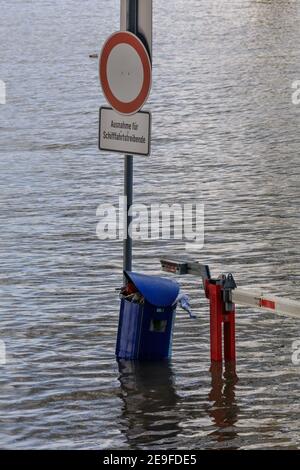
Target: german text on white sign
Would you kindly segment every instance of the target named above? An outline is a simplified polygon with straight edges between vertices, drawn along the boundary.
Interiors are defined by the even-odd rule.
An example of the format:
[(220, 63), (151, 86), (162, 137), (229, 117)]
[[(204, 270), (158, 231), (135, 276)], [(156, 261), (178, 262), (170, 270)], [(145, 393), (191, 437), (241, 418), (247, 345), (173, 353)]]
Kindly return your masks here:
[(110, 108), (105, 107), (101, 107), (100, 110), (99, 135), (99, 149), (104, 151), (117, 152), (128, 154), (132, 154), (148, 156), (150, 153), (151, 115), (149, 112), (144, 112), (142, 111), (130, 116), (121, 115)]

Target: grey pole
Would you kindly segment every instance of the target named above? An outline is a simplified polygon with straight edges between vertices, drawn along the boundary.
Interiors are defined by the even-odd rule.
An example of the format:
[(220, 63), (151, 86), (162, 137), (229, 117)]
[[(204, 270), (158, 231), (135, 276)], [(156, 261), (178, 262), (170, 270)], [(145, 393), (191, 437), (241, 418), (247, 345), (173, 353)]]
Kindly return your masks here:
[[(130, 271), (132, 270), (132, 239), (129, 234), (128, 231), (132, 218), (129, 214), (129, 209), (132, 205), (133, 201), (133, 155), (125, 155), (124, 164), (124, 198), (125, 202), (124, 213), (124, 219), (125, 225), (124, 230), (123, 253), (123, 270)], [(138, 31), (138, 0), (123, 0), (126, 4), (126, 30), (136, 35)], [(123, 6), (121, 6), (121, 23), (122, 21), (122, 10)]]
[(125, 155), (124, 162), (124, 199), (125, 203), (124, 212), (125, 210), (124, 219), (125, 225), (124, 229), (123, 254), (123, 270), (130, 271), (132, 270), (132, 239), (128, 232), (129, 226), (133, 218), (129, 214), (129, 209), (132, 205), (133, 201), (133, 155)]

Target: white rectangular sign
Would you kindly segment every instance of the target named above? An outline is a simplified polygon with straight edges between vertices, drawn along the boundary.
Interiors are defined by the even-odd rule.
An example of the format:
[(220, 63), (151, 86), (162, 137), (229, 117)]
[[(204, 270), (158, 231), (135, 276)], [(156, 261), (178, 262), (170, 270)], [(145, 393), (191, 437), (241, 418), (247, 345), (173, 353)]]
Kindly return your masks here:
[(151, 118), (151, 113), (142, 111), (132, 115), (122, 115), (107, 107), (100, 107), (99, 128), (99, 149), (101, 150), (113, 152), (119, 152), (125, 154), (143, 155), (147, 156), (150, 154)]

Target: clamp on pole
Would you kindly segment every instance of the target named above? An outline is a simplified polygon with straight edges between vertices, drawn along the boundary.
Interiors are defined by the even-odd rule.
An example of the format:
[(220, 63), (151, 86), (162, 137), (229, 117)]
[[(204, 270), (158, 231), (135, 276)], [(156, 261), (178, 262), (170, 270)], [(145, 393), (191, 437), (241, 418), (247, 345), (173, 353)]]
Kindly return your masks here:
[(230, 272), (225, 278), (223, 286), (223, 299), (225, 303), (225, 309), (227, 312), (231, 312), (234, 307), (234, 304), (232, 300), (232, 291), (237, 288), (237, 286), (233, 276)]

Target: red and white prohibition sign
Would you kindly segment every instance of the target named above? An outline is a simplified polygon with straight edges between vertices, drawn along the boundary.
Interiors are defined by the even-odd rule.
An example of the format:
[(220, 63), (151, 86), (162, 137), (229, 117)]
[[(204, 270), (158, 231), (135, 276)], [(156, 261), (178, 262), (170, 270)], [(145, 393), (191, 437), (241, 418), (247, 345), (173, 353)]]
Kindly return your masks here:
[(108, 102), (116, 112), (126, 115), (131, 115), (138, 112), (142, 107), (146, 101), (150, 93), (152, 72), (150, 59), (147, 51), (141, 40), (135, 35), (129, 32), (116, 32), (109, 37), (102, 48), (99, 64), (99, 73), (101, 86), (104, 94)]

